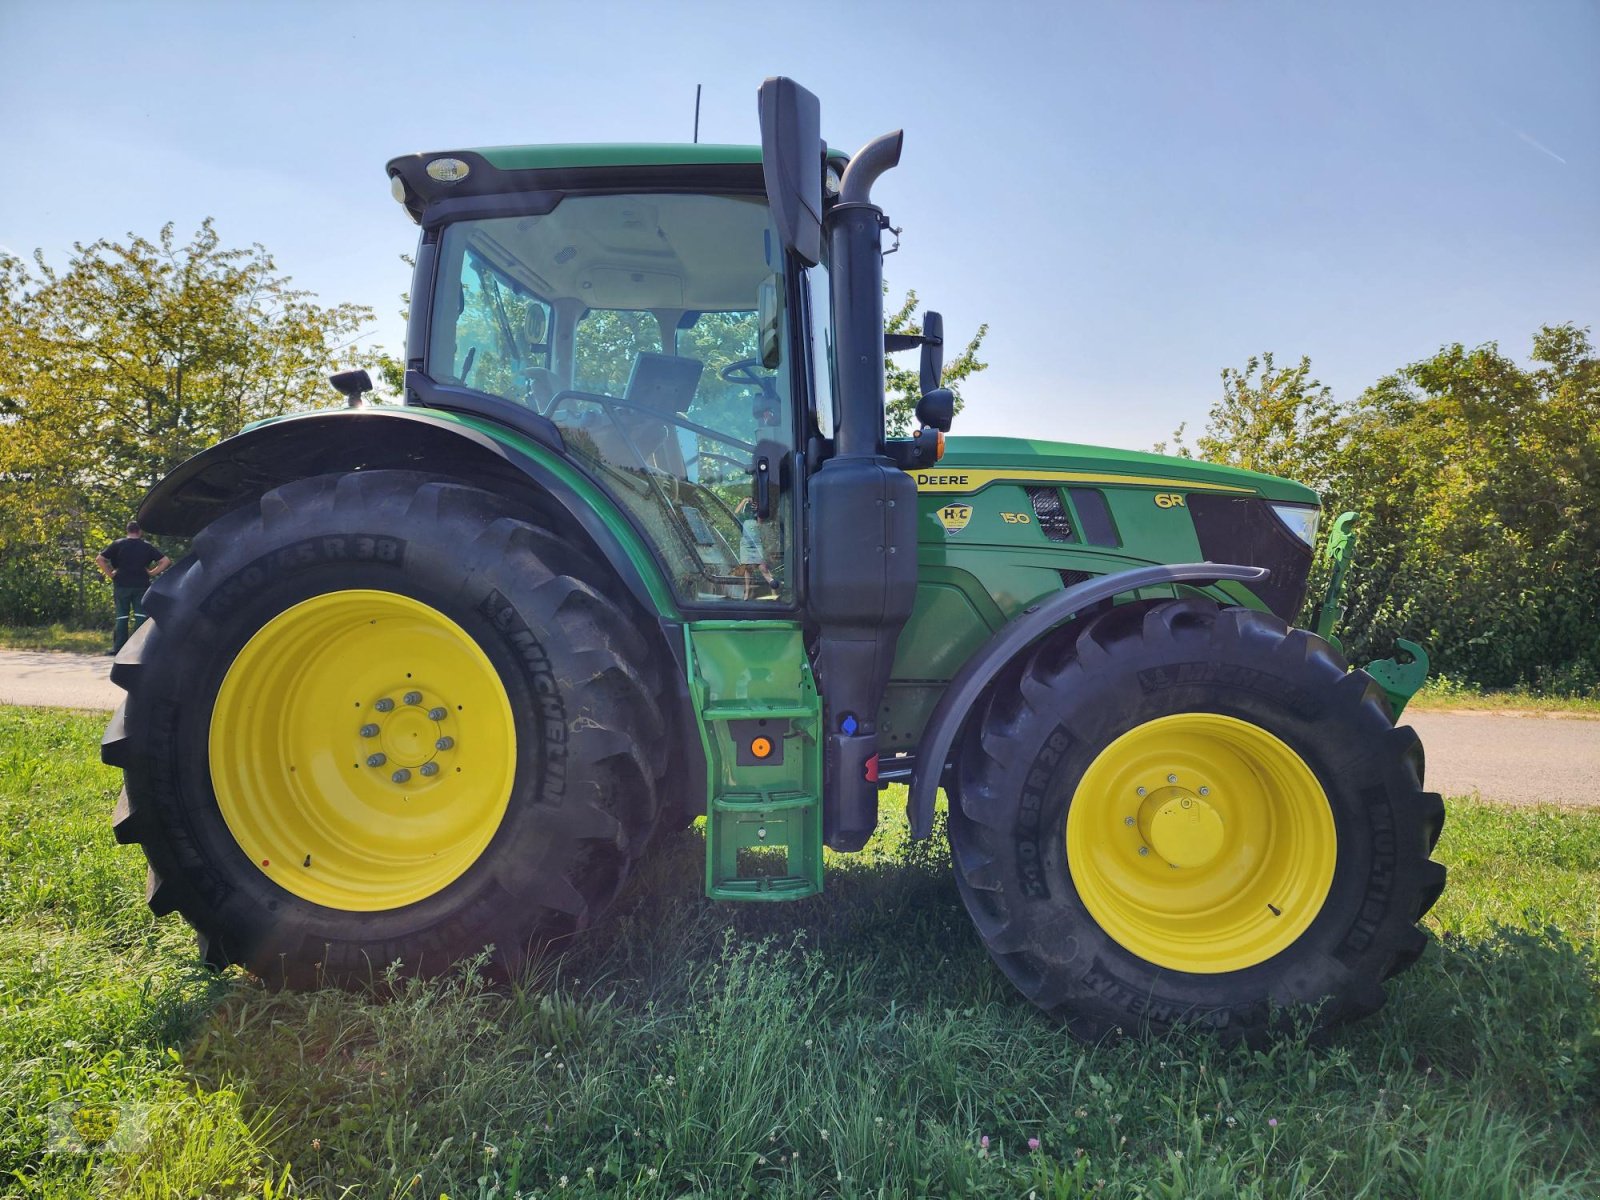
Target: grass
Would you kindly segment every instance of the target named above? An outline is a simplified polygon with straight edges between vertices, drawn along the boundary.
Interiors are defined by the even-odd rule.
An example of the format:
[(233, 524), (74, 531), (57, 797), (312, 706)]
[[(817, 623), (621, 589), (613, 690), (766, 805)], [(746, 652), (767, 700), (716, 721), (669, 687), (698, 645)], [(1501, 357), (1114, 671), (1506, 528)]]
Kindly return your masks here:
[(66, 651), (89, 654), (103, 654), (111, 645), (111, 632), (110, 623), (92, 628), (73, 627), (58, 622), (53, 624), (37, 626), (0, 625), (0, 647), (13, 649)]
[[(111, 842), (107, 821), (118, 779), (95, 761), (100, 717), (0, 707), (0, 1193), (57, 1196), (453, 1197), (576, 1196), (1388, 1197), (1578, 1197), (1600, 1193), (1600, 818), (1454, 802), (1440, 851), (1453, 880), (1428, 924), (1436, 943), (1391, 989), (1385, 1011), (1320, 1043), (1287, 1035), (1261, 1051), (1225, 1050), (1198, 1036), (1090, 1047), (1072, 1041), (1019, 1000), (982, 953), (960, 908), (939, 843), (908, 845), (895, 822), (863, 855), (836, 860), (825, 897), (790, 905), (713, 906), (698, 894), (704, 844), (693, 830), (667, 840), (601, 925), (518, 987), (490, 988), (466, 973), (434, 983), (397, 982), (388, 1002), (336, 991), (272, 995), (236, 973), (218, 979), (197, 968), (185, 926), (144, 909), (142, 857)], [(115, 1122), (109, 1150), (86, 1151)]]
[(1560, 694), (1523, 687), (1511, 689), (1483, 689), (1442, 676), (1431, 677), (1410, 703), (1409, 708), (1424, 711), (1475, 710), (1537, 712), (1559, 714), (1600, 715), (1600, 692), (1591, 691), (1587, 694)]

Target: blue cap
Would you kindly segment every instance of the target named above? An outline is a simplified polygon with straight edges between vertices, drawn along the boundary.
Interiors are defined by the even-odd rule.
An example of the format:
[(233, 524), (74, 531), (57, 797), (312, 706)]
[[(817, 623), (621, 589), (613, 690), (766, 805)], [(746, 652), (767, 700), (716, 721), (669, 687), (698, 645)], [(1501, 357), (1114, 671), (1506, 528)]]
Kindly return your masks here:
[(859, 726), (857, 719), (853, 714), (847, 714), (840, 720), (840, 729), (847, 736), (854, 736)]

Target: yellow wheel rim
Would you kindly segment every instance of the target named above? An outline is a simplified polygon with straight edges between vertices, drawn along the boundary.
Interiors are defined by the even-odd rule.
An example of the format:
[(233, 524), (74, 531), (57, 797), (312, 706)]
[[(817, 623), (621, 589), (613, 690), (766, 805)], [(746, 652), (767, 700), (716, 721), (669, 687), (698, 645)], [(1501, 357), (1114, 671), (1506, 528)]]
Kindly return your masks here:
[(462, 875), (487, 847), (505, 816), (515, 771), (515, 731), (510, 702), (491, 660), (463, 629), (432, 607), (396, 593), (351, 589), (306, 599), (273, 618), (246, 643), (226, 672), (208, 732), (211, 779), (222, 816), (241, 850), (276, 884), (306, 900), (338, 910), (375, 911), (398, 908), (435, 894)]
[(1186, 713), (1159, 718), (1128, 731), (1102, 750), (1079, 781), (1068, 810), (1065, 836), (1069, 870), (1084, 906), (1110, 937), (1139, 958), (1172, 970), (1218, 974), (1258, 964), (1286, 949), (1306, 931), (1322, 907), (1331, 886), (1337, 854), (1337, 835), (1326, 793), (1302, 757), (1274, 735), (1246, 721), (1211, 713)]

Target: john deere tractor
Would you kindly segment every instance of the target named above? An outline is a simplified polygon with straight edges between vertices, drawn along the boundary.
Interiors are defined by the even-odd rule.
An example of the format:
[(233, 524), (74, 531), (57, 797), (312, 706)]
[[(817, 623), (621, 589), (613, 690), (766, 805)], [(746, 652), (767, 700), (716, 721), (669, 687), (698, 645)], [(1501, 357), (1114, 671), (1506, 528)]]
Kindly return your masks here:
[[(885, 337), (878, 182), (902, 152), (898, 131), (844, 156), (822, 141), (816, 97), (782, 77), (760, 87), (761, 145), (569, 145), (456, 150), (393, 159), (392, 194), (419, 227), (401, 404), (366, 405), (364, 372), (335, 376), (350, 406), (264, 421), (194, 457), (156, 486), (138, 512), (146, 529), (192, 539), (192, 551), (151, 588), (147, 623), (116, 659), (112, 677), (128, 693), (105, 735), (104, 758), (126, 774), (114, 831), (149, 857), (149, 905), (195, 926), (205, 959), (290, 986), (369, 978), (394, 961), (430, 973), (489, 947), (503, 972), (601, 914), (656, 836), (704, 816), (707, 895), (732, 901), (797, 901), (824, 888), (824, 850), (859, 851), (875, 829), (885, 787), (904, 783), (911, 835), (928, 838), (943, 788), (956, 878), (979, 937), (1026, 998), (1087, 1034), (1195, 1023), (1247, 1038), (1301, 1005), (1331, 1022), (1370, 1012), (1427, 941), (1416, 923), (1440, 894), (1445, 870), (1430, 860), (1444, 810), (1422, 787), (1422, 749), (1393, 713), (1417, 681), (1352, 670), (1324, 636), (1291, 625), (1305, 598), (1319, 511), (1317, 494), (1293, 482), (1205, 463), (1046, 441), (946, 437), (954, 404), (941, 382), (941, 322)], [(920, 349), (923, 387), (914, 437), (885, 436), (884, 352)]]

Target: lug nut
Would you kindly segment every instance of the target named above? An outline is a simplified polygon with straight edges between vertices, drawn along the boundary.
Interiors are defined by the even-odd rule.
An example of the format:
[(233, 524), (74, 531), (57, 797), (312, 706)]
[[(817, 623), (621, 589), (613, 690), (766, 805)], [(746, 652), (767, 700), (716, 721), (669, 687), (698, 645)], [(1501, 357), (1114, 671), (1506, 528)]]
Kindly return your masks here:
[(1132, 816), (1126, 816), (1123, 823), (1127, 826), (1132, 826), (1136, 824), (1135, 818)]
[(405, 768), (400, 768), (393, 772), (391, 777), (394, 782), (399, 783), (403, 783), (409, 780), (411, 776), (411, 772)]
[(386, 760), (385, 754), (381, 753), (375, 753), (367, 758), (367, 765), (371, 767), (379, 767), (385, 764)]
[(374, 706), (376, 711), (386, 713), (394, 709), (394, 701), (390, 698), (386, 697), (377, 701)]
[(1141, 786), (1136, 789), (1136, 794), (1141, 797), (1147, 795), (1147, 789)]
[(406, 705), (420, 705), (422, 698), (421, 692), (412, 691), (405, 694), (402, 699)]
[(419, 768), (420, 774), (426, 777), (431, 777), (437, 774), (439, 770), (438, 764), (434, 762), (429, 762), (424, 764)]
[(430, 719), (436, 721), (441, 721), (446, 718), (447, 714), (446, 708), (439, 706), (430, 709), (427, 714)]
[(453, 748), (454, 742), (453, 738), (448, 736), (442, 736), (435, 741), (435, 749), (443, 751)]
[(1141, 856), (1147, 856), (1149, 853), (1149, 848), (1146, 846), (1140, 846), (1137, 853)]
[(1174, 774), (1169, 774), (1167, 777), (1167, 782), (1170, 784), (1175, 784), (1177, 781), (1177, 776)]
[(364, 738), (369, 738), (377, 736), (379, 732), (379, 727), (375, 724), (364, 724), (360, 729), (360, 736)]
[(1205, 796), (1209, 795), (1210, 788), (1203, 786), (1199, 790), (1199, 796)]

